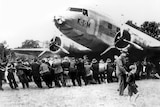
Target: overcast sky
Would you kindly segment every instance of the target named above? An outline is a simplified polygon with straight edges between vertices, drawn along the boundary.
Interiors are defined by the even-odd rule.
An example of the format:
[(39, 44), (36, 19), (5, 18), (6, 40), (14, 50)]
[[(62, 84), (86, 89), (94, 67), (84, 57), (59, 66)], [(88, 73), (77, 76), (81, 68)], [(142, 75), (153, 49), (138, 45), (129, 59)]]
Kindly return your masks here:
[(53, 20), (53, 16), (63, 8), (65, 8), (71, 5), (73, 6), (78, 3), (79, 4), (83, 4), (88, 5), (97, 6), (97, 8), (103, 8), (103, 11), (107, 11), (110, 16), (117, 20), (120, 20), (120, 15), (123, 14), (124, 16), (124, 20), (134, 20), (132, 21), (138, 24), (142, 24), (145, 21), (153, 21), (160, 22), (160, 0), (78, 0), (65, 0), (0, 0), (0, 42), (6, 40), (10, 48), (14, 48), (22, 45), (20, 44), (27, 39), (39, 40), (42, 41), (49, 40), (52, 38), (56, 31), (54, 27), (54, 25), (52, 21)]

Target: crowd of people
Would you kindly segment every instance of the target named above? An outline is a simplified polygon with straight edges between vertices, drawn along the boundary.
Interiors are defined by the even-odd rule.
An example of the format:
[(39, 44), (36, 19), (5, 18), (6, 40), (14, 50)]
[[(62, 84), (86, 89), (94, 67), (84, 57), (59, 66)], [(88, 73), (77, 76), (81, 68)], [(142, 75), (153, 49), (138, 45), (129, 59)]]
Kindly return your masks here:
[(118, 91), (120, 96), (123, 96), (124, 91), (128, 84), (128, 96), (132, 96), (134, 92), (135, 94), (139, 91), (137, 91), (137, 86), (135, 83), (135, 79), (140, 79), (145, 75), (146, 78), (149, 78), (151, 73), (153, 70), (151, 69), (155, 66), (149, 62), (142, 63), (138, 62), (130, 63), (126, 52), (122, 52), (119, 57), (115, 55), (114, 60), (112, 60), (109, 58), (105, 61), (102, 59), (98, 60), (94, 58), (90, 60), (88, 58), (86, 55), (81, 58), (69, 57), (66, 56), (62, 58), (58, 55), (54, 55), (54, 57), (50, 58), (45, 58), (41, 60), (35, 59), (29, 62), (19, 59), (15, 62), (1, 63), (0, 66), (0, 90), (3, 90), (2, 85), (2, 80), (7, 80), (11, 89), (20, 89), (17, 87), (19, 87), (17, 82), (15, 78), (15, 74), (18, 78), (20, 83), (22, 84), (22, 88), (29, 88), (29, 82), (34, 81), (34, 82), (38, 88), (43, 88), (42, 82), (46, 82), (45, 83), (48, 88), (57, 87), (62, 87), (79, 86), (93, 84), (100, 84), (108, 82), (109, 83), (113, 82), (118, 81), (119, 85)]
[(35, 59), (29, 62), (25, 61), (20, 60), (22, 59), (17, 59), (16, 62), (2, 63), (0, 65), (1, 69), (0, 70), (0, 76), (1, 76), (0, 80), (1, 82), (0, 89), (3, 90), (2, 85), (2, 81), (4, 80), (8, 82), (10, 87), (13, 89), (17, 89), (18, 87), (17, 80), (16, 82), (15, 76), (17, 76), (23, 88), (29, 88), (29, 83), (30, 81), (34, 81), (38, 88), (42, 88), (42, 82), (44, 81), (47, 87), (49, 88), (53, 87), (53, 82), (55, 87), (62, 87), (62, 86), (66, 87), (74, 86), (78, 85), (79, 86), (91, 84), (99, 84), (104, 83), (107, 78), (107, 83), (113, 82), (113, 72), (115, 72), (114, 65), (113, 61), (112, 60), (108, 58), (105, 63), (102, 59), (98, 62), (95, 58), (91, 60), (89, 60), (87, 56), (82, 57), (84, 58), (66, 57), (62, 58), (58, 55), (54, 55), (54, 57), (50, 58), (45, 58), (41, 60)]

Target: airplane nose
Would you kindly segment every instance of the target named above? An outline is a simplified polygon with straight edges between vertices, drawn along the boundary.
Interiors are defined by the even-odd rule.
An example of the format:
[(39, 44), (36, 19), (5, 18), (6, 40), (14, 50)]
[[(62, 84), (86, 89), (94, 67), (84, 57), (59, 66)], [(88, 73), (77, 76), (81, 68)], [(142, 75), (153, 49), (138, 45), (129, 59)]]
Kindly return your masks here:
[(65, 22), (65, 18), (61, 16), (54, 16), (54, 22), (60, 25), (64, 23)]

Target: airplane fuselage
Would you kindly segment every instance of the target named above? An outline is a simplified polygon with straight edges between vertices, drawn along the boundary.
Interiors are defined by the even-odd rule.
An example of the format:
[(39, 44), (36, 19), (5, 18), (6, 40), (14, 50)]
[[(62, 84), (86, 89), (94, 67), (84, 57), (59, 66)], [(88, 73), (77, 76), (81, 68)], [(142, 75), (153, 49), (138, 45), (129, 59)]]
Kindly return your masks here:
[[(89, 48), (94, 52), (98, 52), (100, 53), (102, 52), (109, 47), (109, 46), (114, 45), (114, 38), (117, 32), (118, 30), (119, 32), (119, 27), (115, 27), (117, 26), (113, 23), (112, 19), (104, 15), (100, 15), (100, 14), (96, 12), (91, 10), (87, 10), (79, 8), (69, 8), (63, 16), (56, 18), (55, 16), (55, 24), (63, 34), (80, 44)], [(60, 18), (64, 18), (65, 20), (63, 24), (63, 22), (59, 24), (57, 20), (62, 19)]]
[[(128, 25), (123, 23), (122, 27), (122, 23), (118, 23), (106, 14), (104, 14), (98, 11), (98, 9), (79, 8), (75, 8), (71, 7), (63, 13), (59, 13), (62, 15), (56, 16), (54, 17), (54, 21), (56, 26), (64, 35), (85, 47), (91, 49), (93, 53), (100, 53), (98, 54), (104, 53), (113, 46), (118, 47), (120, 49), (126, 48), (129, 49), (128, 47), (135, 47), (130, 50), (134, 53), (135, 52), (137, 51), (132, 51), (132, 49), (138, 49), (139, 52), (144, 54), (142, 58), (146, 56), (155, 56), (160, 54), (160, 41), (159, 41), (152, 37)], [(126, 33), (123, 34), (124, 30)], [(101, 11), (105, 11), (105, 8), (104, 10)]]

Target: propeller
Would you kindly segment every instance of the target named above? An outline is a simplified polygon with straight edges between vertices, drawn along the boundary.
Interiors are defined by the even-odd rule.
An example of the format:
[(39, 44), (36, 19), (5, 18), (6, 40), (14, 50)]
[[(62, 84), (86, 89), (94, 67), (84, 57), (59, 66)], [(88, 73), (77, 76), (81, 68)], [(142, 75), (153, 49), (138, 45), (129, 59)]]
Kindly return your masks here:
[(61, 50), (68, 54), (70, 53), (64, 48), (56, 44), (54, 45), (58, 47), (61, 49), (63, 49)]
[[(50, 42), (50, 47), (53, 46), (54, 46), (55, 51), (59, 49), (56, 49), (57, 47), (59, 48), (64, 52), (68, 54), (70, 53), (64, 48), (60, 46), (61, 42), (61, 41), (59, 37), (54, 37), (56, 38), (52, 38)], [(53, 51), (52, 48), (51, 50)], [(56, 47), (56, 48), (55, 48), (55, 47)]]
[(124, 18), (121, 18), (125, 15), (121, 14), (120, 28), (119, 32), (116, 34), (115, 41), (115, 45), (114, 43), (115, 47), (121, 40), (122, 42), (125, 36), (123, 35), (125, 34), (124, 21), (122, 19)]
[[(125, 32), (124, 23), (123, 19), (120, 26), (121, 27), (120, 30), (119, 34), (120, 32), (120, 36), (117, 35), (117, 42), (116, 40), (114, 46), (111, 46), (105, 50), (105, 51), (100, 54), (100, 55), (104, 55), (106, 53), (110, 50), (115, 48), (119, 50), (120, 51), (124, 50), (122, 49), (127, 49), (127, 51), (130, 47), (130, 45), (131, 45), (140, 50), (143, 50), (143, 48), (135, 43), (132, 42), (124, 38), (129, 37), (127, 35), (131, 36), (130, 35), (129, 32)], [(121, 49), (121, 48), (116, 47), (116, 45), (121, 41), (123, 41), (129, 44), (131, 44), (126, 47)], [(123, 14), (120, 16), (125, 16)], [(123, 36), (124, 35), (126, 36)]]
[(117, 48), (119, 50), (116, 46), (116, 45), (119, 41), (123, 40), (123, 32), (124, 28), (122, 23), (121, 25), (120, 34), (120, 36), (113, 46), (111, 46), (105, 50), (105, 51), (100, 54), (102, 56), (103, 55), (112, 49)]
[(103, 55), (112, 49), (116, 49), (120, 51), (124, 51), (125, 49), (125, 51), (129, 49), (130, 47), (130, 45), (126, 46), (128, 47), (123, 48), (119, 48), (115, 46), (111, 46), (105, 50), (105, 51), (100, 54), (102, 56)]

